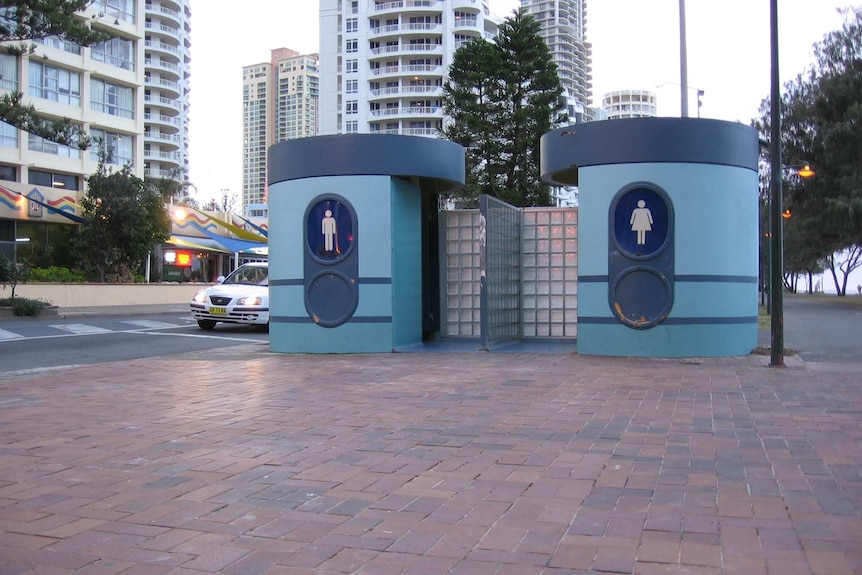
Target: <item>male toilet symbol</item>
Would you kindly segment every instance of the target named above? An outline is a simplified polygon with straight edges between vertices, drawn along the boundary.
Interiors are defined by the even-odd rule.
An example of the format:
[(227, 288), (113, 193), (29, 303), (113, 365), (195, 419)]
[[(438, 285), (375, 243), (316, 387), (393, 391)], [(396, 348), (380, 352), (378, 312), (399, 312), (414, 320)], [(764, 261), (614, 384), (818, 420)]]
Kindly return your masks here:
[(322, 220), (322, 233), (324, 236), (324, 250), (328, 253), (335, 251), (337, 236), (337, 226), (335, 218), (332, 217), (332, 211), (328, 209), (325, 212), (325, 216)]
[(637, 202), (638, 207), (633, 210), (630, 220), (631, 227), (631, 231), (637, 233), (637, 245), (646, 245), (646, 232), (652, 230), (653, 219), (652, 214), (650, 209), (645, 207), (647, 203), (642, 199)]

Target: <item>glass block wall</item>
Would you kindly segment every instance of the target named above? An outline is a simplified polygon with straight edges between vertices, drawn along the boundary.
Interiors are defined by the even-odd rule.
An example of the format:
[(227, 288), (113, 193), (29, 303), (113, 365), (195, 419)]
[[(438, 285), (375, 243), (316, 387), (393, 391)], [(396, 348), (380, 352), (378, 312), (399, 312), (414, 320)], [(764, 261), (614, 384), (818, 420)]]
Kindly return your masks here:
[(479, 248), (480, 218), (478, 210), (441, 211), (440, 222), (446, 228), (441, 236), (444, 243), (442, 261), (445, 267), (441, 275), (445, 280), (444, 293), (445, 309), (443, 315), (444, 320), (441, 330), (444, 337), (461, 337), (480, 338), (480, 252)]
[(577, 223), (578, 213), (577, 208), (528, 208), (524, 210), (522, 234), (522, 288), (523, 292), (522, 311), (523, 334), (525, 338), (577, 338)]
[[(573, 339), (577, 337), (577, 224), (578, 208), (525, 208), (523, 212), (521, 227), (521, 278), (520, 283), (522, 338)], [(443, 241), (441, 262), (444, 267), (440, 275), (445, 279), (442, 337), (466, 337), (479, 339), (481, 335), (480, 316), (480, 250), (479, 246), (480, 216), (478, 210), (441, 211), (440, 221), (446, 232), (440, 235)]]

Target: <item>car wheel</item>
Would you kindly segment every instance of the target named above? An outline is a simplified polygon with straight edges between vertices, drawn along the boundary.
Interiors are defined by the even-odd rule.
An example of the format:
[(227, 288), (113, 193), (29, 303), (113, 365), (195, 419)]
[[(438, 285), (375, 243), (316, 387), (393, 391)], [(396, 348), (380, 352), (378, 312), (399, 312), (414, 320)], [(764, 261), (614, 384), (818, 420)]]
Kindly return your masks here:
[(197, 322), (199, 327), (204, 330), (213, 330), (215, 327), (217, 322), (212, 320), (198, 320)]

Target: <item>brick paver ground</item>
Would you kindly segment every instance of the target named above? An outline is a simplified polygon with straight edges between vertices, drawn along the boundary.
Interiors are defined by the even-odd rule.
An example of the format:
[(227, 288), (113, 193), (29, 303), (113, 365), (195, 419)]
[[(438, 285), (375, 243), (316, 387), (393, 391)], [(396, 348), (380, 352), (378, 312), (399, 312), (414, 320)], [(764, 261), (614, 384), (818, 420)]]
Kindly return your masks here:
[(554, 575), (585, 573), (842, 575), (862, 572), (862, 378), (858, 366), (802, 365), (773, 370), (759, 357), (690, 361), (483, 353), (298, 356), (261, 353), (261, 346), (229, 349), (222, 358), (197, 354), (77, 368), (26, 379), (0, 381), (0, 574), (173, 575), (399, 574)]

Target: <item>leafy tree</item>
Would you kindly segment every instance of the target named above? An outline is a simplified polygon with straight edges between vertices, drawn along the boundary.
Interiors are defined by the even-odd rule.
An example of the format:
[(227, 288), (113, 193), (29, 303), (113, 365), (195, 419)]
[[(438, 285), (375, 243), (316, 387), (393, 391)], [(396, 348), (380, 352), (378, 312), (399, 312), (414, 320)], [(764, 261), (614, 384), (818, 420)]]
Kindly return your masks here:
[(171, 170), (168, 177), (144, 177), (146, 185), (159, 194), (163, 202), (196, 208), (199, 202), (187, 195), (188, 188), (191, 184), (186, 178), (186, 169), (179, 167)]
[(11, 294), (10, 298), (14, 301), (16, 288), (19, 283), (28, 283), (31, 270), (26, 260), (22, 260), (18, 262), (11, 260), (0, 254), (0, 288), (4, 289), (8, 286), (11, 287)]
[[(35, 49), (35, 44), (26, 45), (25, 41), (53, 36), (84, 46), (97, 44), (111, 38), (107, 32), (92, 29), (87, 21), (76, 14), (91, 5), (93, 0), (1, 0), (0, 8), (0, 42), (7, 42), (2, 47), (7, 53), (18, 55)], [(73, 123), (67, 118), (48, 118), (40, 114), (33, 105), (23, 103), (23, 95), (19, 90), (0, 95), (0, 120), (21, 130), (64, 145), (86, 149), (92, 144), (92, 140), (81, 127)]]
[(236, 194), (231, 194), (228, 189), (222, 189), (220, 198), (212, 198), (205, 203), (201, 209), (215, 212), (232, 213), (236, 212), (238, 199)]
[(83, 222), (74, 242), (79, 254), (82, 268), (100, 282), (128, 282), (133, 280), (134, 273), (139, 272), (142, 263), (154, 245), (163, 242), (169, 237), (171, 227), (170, 218), (158, 193), (133, 174), (128, 165), (116, 172), (108, 172), (103, 159), (100, 163), (97, 173), (89, 177), (87, 194), (81, 201)]
[(444, 137), (466, 147), (467, 182), (462, 194), (472, 202), (480, 194), (488, 194), (518, 206), (551, 205), (550, 188), (541, 182), (539, 164), (539, 143), (541, 135), (567, 120), (557, 69), (543, 40), (539, 34), (540, 27), (535, 19), (520, 8), (502, 23), (493, 44), (477, 39), (456, 50), (444, 89), (444, 111), (450, 119), (444, 129)]
[[(793, 212), (792, 223), (785, 228), (785, 262), (793, 263), (797, 260), (826, 262), (831, 271), (839, 294), (846, 295), (846, 275), (861, 265), (862, 261), (836, 262), (834, 253), (855, 253), (862, 244), (862, 134), (859, 128), (862, 123), (862, 8), (843, 9), (844, 23), (841, 29), (829, 33), (813, 47), (816, 61), (809, 69), (787, 84), (781, 101), (782, 145), (787, 164), (798, 164), (806, 160), (815, 169), (816, 176), (803, 182), (792, 180), (783, 184), (785, 201)], [(770, 139), (770, 105), (767, 99), (761, 107), (761, 119), (755, 123), (764, 138)], [(793, 255), (790, 251), (803, 250), (806, 255)], [(838, 280), (838, 271), (845, 275), (843, 282)]]

